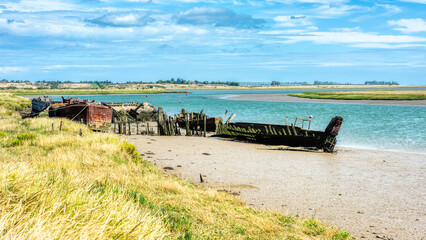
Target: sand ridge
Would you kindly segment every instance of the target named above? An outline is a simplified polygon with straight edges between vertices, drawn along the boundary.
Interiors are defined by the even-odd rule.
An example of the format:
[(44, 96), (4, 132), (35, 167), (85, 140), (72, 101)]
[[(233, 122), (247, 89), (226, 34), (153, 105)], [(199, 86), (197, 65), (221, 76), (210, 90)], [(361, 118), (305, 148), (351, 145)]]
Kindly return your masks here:
[(289, 96), (289, 94), (242, 94), (240, 95), (233, 95), (226, 98), (226, 99), (233, 100), (259, 101), (282, 102), (298, 102), (321, 103), (327, 103), (350, 104), (362, 104), (383, 105), (398, 105), (421, 106), (426, 106), (426, 100), (348, 100), (326, 99), (316, 99), (304, 98)]
[(202, 185), (233, 193), (253, 207), (259, 209), (269, 209), (292, 215), (314, 216), (329, 224), (336, 225), (347, 230), (356, 237), (362, 239), (374, 239), (380, 236), (395, 239), (423, 239), (426, 235), (426, 194), (424, 182), (424, 175), (426, 167), (426, 154), (416, 154), (344, 148), (340, 148), (337, 154), (285, 151), (276, 146), (269, 146), (212, 138), (193, 137), (145, 136), (125, 136), (129, 142), (136, 145), (146, 159), (162, 168), (167, 167), (166, 171), (180, 176), (194, 183), (200, 183), (200, 173), (205, 181)]

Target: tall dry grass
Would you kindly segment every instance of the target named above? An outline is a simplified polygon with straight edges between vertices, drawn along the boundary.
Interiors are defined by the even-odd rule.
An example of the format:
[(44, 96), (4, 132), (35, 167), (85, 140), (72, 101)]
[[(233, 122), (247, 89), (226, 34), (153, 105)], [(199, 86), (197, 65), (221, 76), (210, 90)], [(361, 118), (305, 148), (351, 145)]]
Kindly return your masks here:
[[(133, 145), (112, 135), (92, 132), (84, 126), (64, 119), (40, 118), (21, 120), (13, 109), (14, 102), (25, 103), (25, 99), (16, 99), (0, 106), (0, 112), (9, 112), (0, 116), (0, 239), (7, 239), (351, 239), (348, 233), (326, 225), (312, 218), (306, 219), (282, 215), (274, 212), (262, 212), (251, 209), (231, 195), (203, 189), (173, 176), (165, 175), (161, 170), (142, 160), (139, 153)], [(62, 132), (57, 128), (63, 120)], [(0, 94), (0, 102), (5, 97)], [(82, 128), (83, 136), (78, 135)]]

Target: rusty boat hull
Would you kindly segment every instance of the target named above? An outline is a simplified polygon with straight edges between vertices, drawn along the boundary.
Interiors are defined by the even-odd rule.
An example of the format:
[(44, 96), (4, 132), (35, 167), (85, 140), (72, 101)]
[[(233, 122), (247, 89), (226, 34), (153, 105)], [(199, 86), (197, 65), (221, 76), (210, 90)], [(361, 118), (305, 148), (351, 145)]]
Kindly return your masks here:
[(94, 103), (69, 103), (61, 103), (57, 104), (54, 104), (50, 107), (49, 112), (49, 117), (60, 117), (65, 118), (85, 124), (92, 130), (103, 130), (111, 126), (112, 121), (113, 117), (113, 110), (106, 106), (100, 104)]

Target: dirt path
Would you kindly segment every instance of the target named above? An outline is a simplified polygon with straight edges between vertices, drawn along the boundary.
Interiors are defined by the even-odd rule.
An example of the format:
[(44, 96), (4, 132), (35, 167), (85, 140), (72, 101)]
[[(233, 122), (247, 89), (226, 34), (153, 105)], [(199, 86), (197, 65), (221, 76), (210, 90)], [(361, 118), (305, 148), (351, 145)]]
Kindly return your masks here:
[(137, 147), (146, 159), (161, 167), (170, 167), (169, 172), (175, 173), (195, 183), (200, 183), (200, 174), (204, 175), (205, 185), (232, 192), (253, 207), (260, 209), (266, 208), (292, 215), (314, 216), (329, 224), (333, 224), (348, 230), (356, 237), (362, 239), (426, 239), (426, 191), (424, 178), (426, 166), (426, 155), (355, 149), (342, 149), (336, 154), (284, 151), (272, 146), (244, 143), (213, 138), (189, 137), (128, 136), (127, 139)]

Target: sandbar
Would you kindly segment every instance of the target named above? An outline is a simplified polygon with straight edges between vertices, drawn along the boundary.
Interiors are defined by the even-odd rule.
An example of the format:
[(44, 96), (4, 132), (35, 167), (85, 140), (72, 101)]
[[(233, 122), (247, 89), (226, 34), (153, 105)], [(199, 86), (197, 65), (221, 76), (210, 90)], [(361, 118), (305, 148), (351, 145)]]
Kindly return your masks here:
[(317, 99), (303, 98), (290, 96), (287, 94), (242, 94), (240, 95), (234, 95), (226, 97), (226, 99), (233, 100), (261, 101), (278, 102), (298, 102), (321, 103), (329, 103), (352, 104), (362, 104), (383, 105), (397, 105), (420, 106), (426, 106), (426, 100), (349, 100), (321, 99)]
[[(143, 155), (143, 158), (162, 168), (169, 167), (165, 171), (179, 176), (193, 183), (234, 194), (255, 209), (267, 209), (295, 216), (314, 216), (328, 224), (337, 226), (348, 231), (355, 237), (361, 239), (423, 239), (426, 235), (426, 191), (424, 178), (426, 166), (426, 154), (344, 148), (339, 147), (336, 154), (282, 150), (280, 147), (234, 141), (212, 137), (158, 136), (133, 135), (124, 137), (136, 146)], [(204, 183), (200, 183), (200, 173), (203, 177)]]

